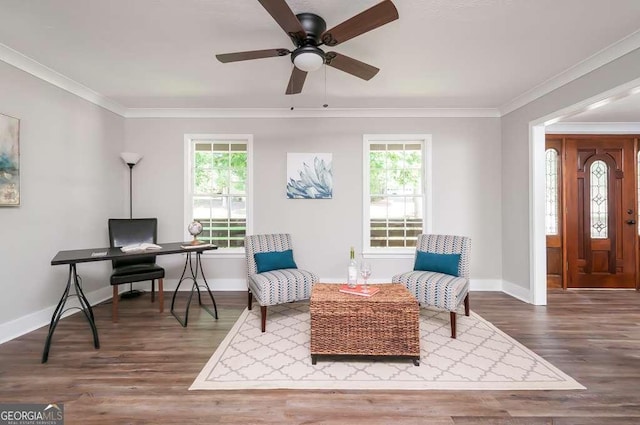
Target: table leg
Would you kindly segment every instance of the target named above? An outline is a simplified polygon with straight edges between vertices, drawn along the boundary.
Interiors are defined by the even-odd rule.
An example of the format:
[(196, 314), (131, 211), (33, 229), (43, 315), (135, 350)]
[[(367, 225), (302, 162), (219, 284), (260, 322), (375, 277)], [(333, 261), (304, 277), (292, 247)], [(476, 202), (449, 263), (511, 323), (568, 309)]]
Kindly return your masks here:
[(82, 290), (79, 281), (75, 264), (70, 264), (68, 280), (60, 300), (52, 316), (42, 356), (42, 363), (47, 363), (49, 352), (53, 334), (57, 326), (62, 315), (66, 311), (64, 308), (68, 298), (73, 295), (70, 295), (71, 282), (73, 282), (74, 291), (82, 310), (90, 325), (92, 330), (95, 348), (99, 348), (99, 342), (97, 329), (95, 325), (94, 316), (91, 307)]
[(198, 269), (199, 269), (201, 274), (204, 285), (211, 299), (214, 310), (214, 312), (212, 312), (209, 306), (202, 304), (200, 297), (200, 293), (198, 285), (196, 283), (196, 288), (198, 289), (199, 301), (200, 306), (207, 311), (210, 315), (216, 319), (218, 318), (217, 306), (213, 295), (211, 291), (203, 271), (202, 267), (201, 256), (201, 251), (196, 254), (196, 277), (197, 279)]
[(170, 312), (178, 321), (183, 327), (186, 327), (188, 322), (188, 315), (191, 299), (193, 295), (193, 288), (192, 288), (187, 304), (184, 321), (176, 312), (174, 308), (175, 304), (176, 296), (183, 281), (193, 279), (185, 275), (188, 266), (191, 262), (191, 252), (188, 252), (185, 260), (185, 264), (180, 278), (172, 297)]
[[(209, 314), (218, 319), (216, 303), (209, 286), (204, 275), (201, 262), (201, 252), (196, 252), (195, 266), (193, 265), (192, 252), (187, 252), (187, 256), (181, 277), (172, 297), (171, 310), (172, 314), (184, 328), (188, 323), (188, 317), (190, 304), (195, 290), (197, 291), (199, 305), (206, 310)], [(180, 286), (184, 280), (192, 280), (192, 286), (185, 310), (184, 319), (183, 319), (175, 312), (175, 300)], [(212, 312), (208, 306), (202, 304), (200, 290), (197, 279), (199, 271), (202, 275), (204, 285), (208, 292), (213, 304), (215, 312)], [(186, 275), (187, 273), (187, 267), (188, 265), (191, 275), (191, 276)]]
[(90, 325), (93, 334), (94, 344), (94, 348), (100, 348), (98, 334), (94, 316), (92, 309), (83, 291), (78, 278), (75, 265), (72, 265), (74, 270), (74, 284), (76, 295), (81, 306), (82, 306), (82, 310)]

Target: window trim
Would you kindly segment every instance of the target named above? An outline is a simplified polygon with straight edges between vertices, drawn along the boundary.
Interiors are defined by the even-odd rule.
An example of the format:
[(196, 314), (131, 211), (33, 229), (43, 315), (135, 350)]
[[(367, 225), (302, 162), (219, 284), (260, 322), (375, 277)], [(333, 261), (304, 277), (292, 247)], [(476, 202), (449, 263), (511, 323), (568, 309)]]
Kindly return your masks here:
[[(247, 168), (246, 191), (247, 202), (246, 227), (246, 234), (249, 235), (253, 233), (253, 134), (184, 134), (184, 194), (183, 207), (184, 211), (183, 220), (183, 234), (186, 242), (193, 237), (188, 233), (187, 228), (192, 219), (193, 191), (192, 166), (193, 168), (192, 158), (193, 146), (196, 141), (218, 142), (242, 142), (247, 144)], [(245, 248), (220, 248), (216, 250), (205, 251), (202, 256), (211, 257), (240, 258), (245, 258)]]
[(363, 188), (362, 209), (363, 224), (362, 241), (362, 254), (364, 258), (387, 258), (391, 259), (412, 258), (415, 254), (415, 248), (399, 247), (370, 247), (370, 211), (369, 207), (370, 197), (369, 153), (371, 144), (383, 142), (389, 143), (398, 142), (420, 142), (422, 146), (423, 166), (422, 184), (424, 196), (423, 201), (423, 233), (431, 233), (432, 229), (432, 170), (432, 134), (363, 134), (363, 173), (362, 184)]

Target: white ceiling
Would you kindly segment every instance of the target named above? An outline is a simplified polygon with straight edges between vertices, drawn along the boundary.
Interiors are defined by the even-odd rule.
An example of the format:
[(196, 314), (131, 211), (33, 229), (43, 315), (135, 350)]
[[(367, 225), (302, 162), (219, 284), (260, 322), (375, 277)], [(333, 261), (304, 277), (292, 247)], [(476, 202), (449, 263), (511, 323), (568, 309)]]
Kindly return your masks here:
[[(502, 108), (534, 91), (627, 38), (640, 29), (640, 0), (394, 0), (400, 19), (337, 46), (332, 49), (382, 69), (370, 82), (331, 68), (323, 69), (310, 74), (301, 95), (288, 96), (284, 94), (292, 65), (288, 56), (224, 64), (217, 61), (214, 54), (250, 50), (293, 47), (288, 37), (257, 0), (0, 0), (0, 43), (127, 108), (279, 108), (291, 106), (317, 108), (326, 102), (336, 108)], [(378, 3), (378, 0), (286, 0), (294, 13), (311, 12), (323, 16), (329, 28)]]

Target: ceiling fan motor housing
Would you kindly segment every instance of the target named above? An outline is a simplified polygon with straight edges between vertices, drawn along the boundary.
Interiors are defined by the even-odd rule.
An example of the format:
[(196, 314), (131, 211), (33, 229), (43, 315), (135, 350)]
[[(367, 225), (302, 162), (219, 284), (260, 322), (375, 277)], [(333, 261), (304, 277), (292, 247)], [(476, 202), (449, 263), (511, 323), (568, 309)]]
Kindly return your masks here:
[(306, 38), (303, 40), (293, 41), (300, 47), (306, 45), (310, 45), (317, 46), (321, 41), (320, 39), (322, 35), (326, 30), (326, 23), (322, 17), (312, 13), (301, 13), (296, 15), (302, 27), (306, 33)]
[[(320, 38), (326, 29), (326, 23), (322, 17), (312, 13), (301, 13), (296, 16), (300, 22), (306, 34), (305, 40), (292, 38), (298, 47), (291, 54), (291, 61), (301, 69), (307, 71), (317, 69), (317, 66), (325, 62), (325, 52), (317, 46), (321, 43)], [(307, 70), (300, 62), (296, 63), (296, 57), (307, 54), (316, 55), (321, 58), (321, 62), (316, 62)], [(306, 57), (307, 61), (308, 63), (309, 57)]]

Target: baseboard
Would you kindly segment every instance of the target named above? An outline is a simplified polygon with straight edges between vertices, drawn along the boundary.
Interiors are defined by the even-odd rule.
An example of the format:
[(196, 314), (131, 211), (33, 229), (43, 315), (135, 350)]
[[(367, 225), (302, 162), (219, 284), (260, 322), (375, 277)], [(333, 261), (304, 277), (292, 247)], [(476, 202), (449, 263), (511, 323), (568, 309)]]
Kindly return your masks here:
[(515, 298), (527, 303), (532, 304), (533, 297), (532, 296), (532, 292), (529, 288), (524, 288), (511, 282), (506, 281), (502, 280), (502, 292)]
[[(49, 324), (53, 313), (55, 309), (55, 305), (8, 322), (0, 324), (0, 344), (6, 342)], [(529, 290), (509, 282), (496, 279), (470, 279), (470, 291), (501, 291), (522, 301), (530, 303), (531, 295)], [(215, 291), (247, 291), (246, 279), (230, 279), (212, 279), (208, 281), (210, 288)], [(112, 298), (112, 287), (108, 286), (85, 294), (91, 306)], [(164, 286), (165, 295), (174, 292), (178, 283), (178, 279), (164, 279)], [(344, 283), (344, 278), (321, 278), (320, 281), (327, 283)], [(190, 281), (184, 281), (179, 291), (190, 291), (192, 286)], [(390, 279), (381, 278), (369, 280), (373, 284), (390, 282)], [(78, 306), (77, 298), (69, 298), (67, 307)], [(63, 318), (76, 313), (79, 309), (72, 309), (64, 313)], [(129, 289), (128, 285), (121, 285), (119, 291), (123, 292)]]
[[(216, 279), (208, 280), (210, 288), (215, 291), (243, 291), (247, 290), (246, 279), (233, 279)], [(470, 291), (503, 291), (503, 281), (499, 279), (470, 279)], [(164, 284), (164, 290), (174, 292), (178, 283), (178, 279), (165, 279)], [(323, 277), (318, 280), (324, 283), (345, 283), (345, 278), (331, 278)], [(389, 278), (378, 278), (368, 280), (372, 284), (387, 283), (392, 280)], [(191, 291), (191, 281), (184, 281), (180, 287), (180, 291)], [(516, 298), (522, 299), (517, 296)]]
[(503, 285), (502, 280), (496, 279), (470, 279), (470, 291), (502, 291)]
[[(57, 304), (41, 310), (2, 324), (0, 324), (0, 344), (8, 341), (40, 328), (49, 324)], [(85, 294), (91, 305), (95, 305), (107, 299), (111, 299), (113, 295), (111, 285)], [(68, 310), (61, 316), (66, 317), (79, 312), (78, 308), (69, 309), (72, 307), (79, 307), (80, 305), (75, 297), (69, 298), (65, 307)]]
[[(212, 291), (247, 291), (247, 286), (246, 279), (228, 278), (226, 279), (207, 279), (207, 282)], [(174, 292), (178, 284), (178, 279), (165, 279), (163, 284), (165, 292)], [(192, 287), (192, 280), (185, 280), (180, 286), (179, 291), (181, 292), (186, 291), (190, 291)], [(200, 278), (198, 282), (201, 288), (204, 283)]]

